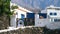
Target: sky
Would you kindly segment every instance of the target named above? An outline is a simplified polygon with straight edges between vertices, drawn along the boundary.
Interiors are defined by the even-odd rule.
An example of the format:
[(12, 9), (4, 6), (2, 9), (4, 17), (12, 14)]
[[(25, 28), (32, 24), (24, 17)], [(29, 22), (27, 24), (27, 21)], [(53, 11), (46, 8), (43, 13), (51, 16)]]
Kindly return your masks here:
[(33, 8), (44, 9), (48, 6), (53, 5), (59, 7), (60, 7), (60, 0), (11, 0), (12, 3), (15, 3), (23, 7), (29, 8)]

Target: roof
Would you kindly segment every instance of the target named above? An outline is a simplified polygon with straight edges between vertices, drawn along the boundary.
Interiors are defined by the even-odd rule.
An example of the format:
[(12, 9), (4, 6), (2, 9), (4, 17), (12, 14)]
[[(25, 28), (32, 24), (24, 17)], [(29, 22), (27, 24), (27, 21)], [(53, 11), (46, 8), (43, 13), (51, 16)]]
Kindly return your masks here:
[(46, 8), (48, 9), (52, 9), (50, 8), (55, 9), (60, 9), (60, 7), (56, 7), (56, 6), (51, 5)]
[(26, 12), (33, 13), (33, 12), (26, 9), (14, 3), (11, 3), (10, 6), (15, 5), (13, 6), (18, 6), (18, 8), (16, 9)]
[(26, 9), (20, 6), (17, 7), (19, 7), (18, 10), (22, 10), (21, 11), (33, 13), (33, 12)]

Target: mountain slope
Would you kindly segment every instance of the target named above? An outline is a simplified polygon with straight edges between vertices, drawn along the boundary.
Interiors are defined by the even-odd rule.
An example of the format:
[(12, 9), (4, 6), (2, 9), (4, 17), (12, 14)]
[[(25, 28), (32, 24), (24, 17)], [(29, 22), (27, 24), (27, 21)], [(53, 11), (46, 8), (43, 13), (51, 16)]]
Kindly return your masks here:
[(50, 5), (59, 6), (60, 6), (60, 0), (11, 0), (11, 2), (16, 3), (21, 6), (26, 8), (30, 8), (33, 9), (31, 8), (35, 9), (33, 8), (43, 9)]

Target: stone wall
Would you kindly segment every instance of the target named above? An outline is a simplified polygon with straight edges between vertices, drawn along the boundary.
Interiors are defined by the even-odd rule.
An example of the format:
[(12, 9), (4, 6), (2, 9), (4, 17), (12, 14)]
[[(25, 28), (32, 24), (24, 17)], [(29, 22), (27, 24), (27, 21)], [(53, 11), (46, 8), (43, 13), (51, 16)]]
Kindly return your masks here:
[(1, 16), (0, 17), (0, 30), (4, 29), (8, 29), (7, 28), (9, 25), (9, 20), (7, 16), (5, 15)]
[(60, 30), (50, 30), (45, 28), (37, 27), (34, 27), (30, 28), (23, 28), (25, 29), (20, 28), (16, 30), (12, 30), (1, 32), (0, 30), (0, 34), (60, 34)]
[(7, 31), (3, 32), (0, 32), (0, 34), (43, 34), (42, 30), (43, 32), (43, 29), (39, 28), (26, 28), (22, 29), (20, 28), (16, 30)]

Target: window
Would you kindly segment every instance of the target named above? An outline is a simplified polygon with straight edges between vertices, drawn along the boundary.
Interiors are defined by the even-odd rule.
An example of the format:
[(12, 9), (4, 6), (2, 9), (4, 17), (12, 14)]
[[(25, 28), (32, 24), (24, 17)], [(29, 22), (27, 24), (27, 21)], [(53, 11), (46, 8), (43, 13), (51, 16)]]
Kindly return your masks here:
[(50, 15), (53, 15), (53, 13), (50, 13)]
[(54, 15), (57, 15), (57, 13), (54, 13)]
[(54, 22), (54, 19), (52, 18), (49, 20), (52, 22)]
[(54, 19), (54, 22), (60, 22), (60, 19)]
[(21, 15), (22, 20), (25, 16), (24, 14), (21, 14)]
[(39, 17), (40, 19), (44, 19), (47, 18), (47, 13), (39, 13)]
[(50, 15), (57, 15), (57, 13), (50, 13)]

